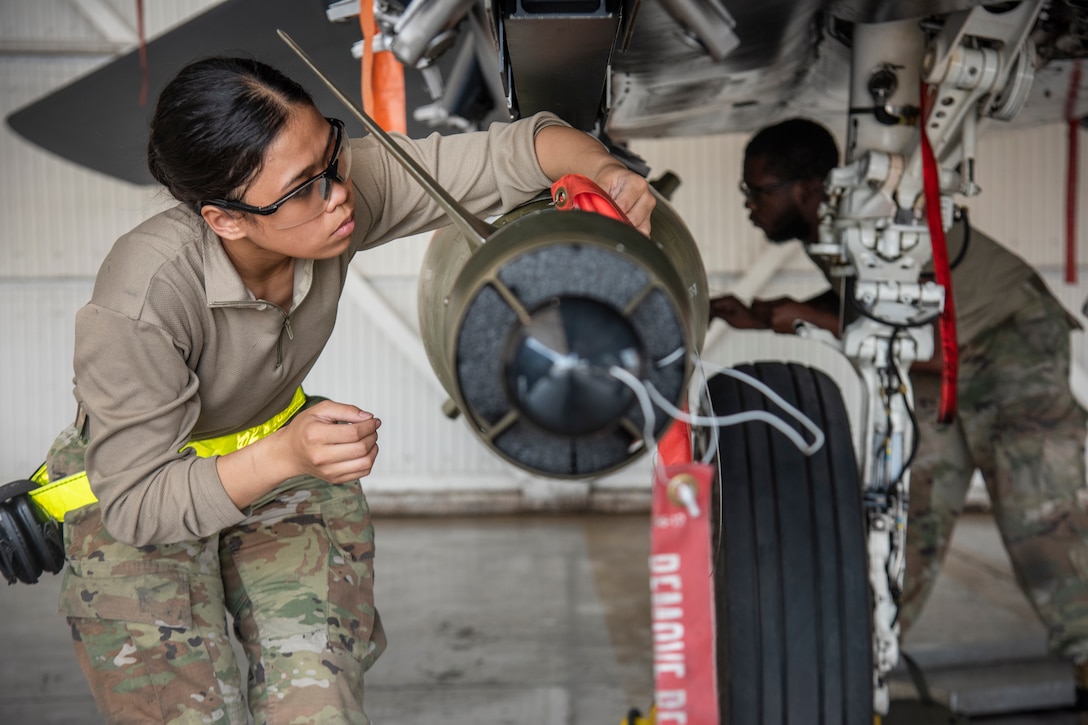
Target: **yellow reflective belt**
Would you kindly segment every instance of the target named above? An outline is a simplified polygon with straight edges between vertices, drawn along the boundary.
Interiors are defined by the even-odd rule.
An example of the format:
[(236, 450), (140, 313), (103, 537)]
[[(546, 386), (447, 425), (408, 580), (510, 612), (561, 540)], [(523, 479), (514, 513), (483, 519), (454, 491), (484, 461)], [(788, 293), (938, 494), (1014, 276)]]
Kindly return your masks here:
[(282, 427), (303, 405), (306, 401), (306, 397), (300, 386), (296, 391), (292, 400), (288, 407), (266, 422), (243, 431), (214, 438), (197, 441), (192, 441), (183, 448), (191, 448), (201, 457), (209, 457), (217, 455), (225, 455), (240, 449), (268, 435)]
[[(58, 521), (62, 521), (66, 513), (98, 501), (90, 488), (86, 472), (82, 471), (52, 482), (48, 480), (47, 465), (43, 463), (30, 479), (41, 486), (29, 493), (32, 500), (42, 509)], [(191, 448), (201, 457), (224, 455), (240, 449), (278, 430), (306, 403), (306, 396), (300, 386), (296, 391), (289, 406), (268, 421), (243, 431), (205, 440), (192, 441), (181, 449)]]
[(95, 502), (97, 500), (90, 488), (86, 472), (82, 471), (50, 483), (44, 462), (30, 479), (41, 486), (29, 493), (32, 500), (57, 521), (62, 521), (65, 513)]

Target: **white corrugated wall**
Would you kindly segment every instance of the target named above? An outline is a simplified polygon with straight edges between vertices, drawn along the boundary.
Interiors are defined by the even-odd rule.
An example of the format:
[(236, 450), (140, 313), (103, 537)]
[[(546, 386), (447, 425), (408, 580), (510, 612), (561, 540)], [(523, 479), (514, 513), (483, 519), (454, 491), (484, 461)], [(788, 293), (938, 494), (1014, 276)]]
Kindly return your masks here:
[[(157, 190), (132, 186), (63, 162), (17, 137), (6, 126), (0, 129), (0, 314), (0, 373), (6, 404), (0, 418), (0, 482), (25, 476), (39, 464), (55, 435), (72, 417), (71, 379), (72, 317), (89, 295), (97, 265), (117, 236), (168, 202)], [(524, 505), (580, 505), (599, 492), (647, 489), (645, 461), (594, 484), (535, 480), (490, 454), (460, 420), (448, 421), (439, 410), (444, 397), (421, 351), (416, 332), (416, 277), (427, 239), (414, 237), (362, 255), (342, 306), (336, 334), (307, 384), (309, 390), (371, 408), (383, 419), (380, 463), (366, 485), (391, 508), (506, 508)], [(978, 169), (984, 195), (970, 202), (974, 222), (1036, 264), (1062, 300), (1079, 314), (1088, 284), (1067, 285), (1061, 282), (1064, 240), (1065, 127), (1056, 125), (1014, 132), (993, 128), (981, 139)], [(736, 187), (745, 137), (730, 136), (638, 141), (631, 147), (651, 164), (653, 177), (671, 169), (683, 180), (673, 200), (701, 247), (714, 292), (730, 290), (769, 248), (749, 224)], [(104, 45), (102, 33), (79, 10), (78, 0), (0, 1), (0, 112), (5, 116), (109, 60), (110, 55), (92, 52)], [(845, 375), (837, 355), (810, 342), (799, 353), (783, 346), (798, 344), (759, 334), (730, 333), (715, 339), (707, 357), (720, 363), (798, 354)], [(820, 289), (820, 279), (796, 250), (758, 294), (806, 296)], [(169, 3), (147, 3), (147, 32), (152, 37), (215, 2), (188, 0)], [(134, 3), (123, 0), (98, 0), (110, 7), (134, 28)], [(1084, 336), (1076, 336), (1076, 361), (1088, 365)], [(636, 497), (595, 498), (621, 506)], [(1077, 233), (1080, 258), (1086, 256), (1085, 234)], [(1088, 199), (1088, 183), (1081, 185), (1079, 200)]]

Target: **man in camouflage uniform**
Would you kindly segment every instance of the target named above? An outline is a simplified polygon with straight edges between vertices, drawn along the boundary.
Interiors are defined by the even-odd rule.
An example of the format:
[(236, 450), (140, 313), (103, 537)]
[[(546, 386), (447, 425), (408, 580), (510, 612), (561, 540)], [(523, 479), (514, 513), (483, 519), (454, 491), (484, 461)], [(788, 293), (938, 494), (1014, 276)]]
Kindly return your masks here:
[[(1088, 507), (1084, 454), (1087, 415), (1070, 390), (1070, 331), (1080, 325), (1059, 305), (1030, 265), (969, 225), (964, 217), (948, 233), (949, 256), (957, 262), (952, 274), (960, 351), (958, 417), (948, 425), (937, 424), (941, 359), (915, 364), (911, 370), (919, 429), (919, 447), (911, 467), (905, 582), (899, 619), (904, 633), (918, 617), (943, 561), (974, 470), (980, 469), (993, 503), (994, 514), (1019, 584), (1048, 630), (1051, 651), (1080, 663), (1088, 660)], [(818, 242), (819, 207), (826, 198), (824, 180), (838, 162), (838, 148), (832, 135), (818, 123), (794, 119), (760, 130), (746, 148), (742, 189), (751, 220), (776, 244), (796, 238), (807, 245)], [(844, 317), (848, 322), (853, 312), (836, 289), (811, 300), (755, 300), (749, 308), (731, 295), (711, 300), (711, 314), (739, 328), (769, 328), (792, 334), (799, 319), (838, 333)], [(1088, 678), (1078, 684), (1078, 695), (1088, 693)]]
[(958, 416), (950, 425), (936, 423), (941, 381), (936, 374), (912, 374), (917, 414), (921, 431), (919, 448), (911, 469), (907, 567), (900, 619), (904, 632), (916, 620), (930, 592), (949, 545), (955, 518), (959, 515), (974, 469), (980, 469), (993, 505), (993, 513), (1019, 584), (1048, 630), (1051, 651), (1078, 660), (1088, 659), (1088, 552), (1084, 544), (1088, 530), (1084, 464), (1085, 414), (1069, 387), (1069, 324), (1067, 313), (1053, 297), (1041, 291), (1010, 316), (960, 344)]

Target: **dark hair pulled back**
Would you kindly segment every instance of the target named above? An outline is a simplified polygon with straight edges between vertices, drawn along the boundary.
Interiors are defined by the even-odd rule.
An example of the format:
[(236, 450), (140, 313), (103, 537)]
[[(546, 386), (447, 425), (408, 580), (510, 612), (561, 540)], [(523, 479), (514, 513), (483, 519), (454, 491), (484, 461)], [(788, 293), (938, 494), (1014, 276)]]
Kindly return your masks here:
[(266, 149), (283, 128), (293, 106), (314, 104), (312, 98), (299, 84), (265, 63), (247, 58), (214, 57), (196, 61), (184, 67), (165, 87), (159, 97), (151, 123), (148, 145), (148, 164), (151, 174), (178, 200), (198, 211), (199, 201), (216, 198), (234, 198), (260, 171)]

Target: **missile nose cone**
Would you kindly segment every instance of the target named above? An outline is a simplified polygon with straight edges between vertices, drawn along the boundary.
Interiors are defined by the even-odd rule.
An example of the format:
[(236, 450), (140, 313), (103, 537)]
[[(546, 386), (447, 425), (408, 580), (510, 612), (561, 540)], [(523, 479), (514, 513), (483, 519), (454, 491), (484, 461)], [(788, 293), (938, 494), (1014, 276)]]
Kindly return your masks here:
[(569, 297), (554, 299), (533, 313), (529, 323), (515, 328), (508, 338), (504, 367), (506, 384), (511, 401), (528, 418), (547, 431), (568, 436), (580, 436), (604, 430), (616, 424), (634, 402), (634, 392), (609, 372), (613, 365), (641, 378), (644, 356), (641, 343), (631, 324), (612, 307), (589, 298)]

